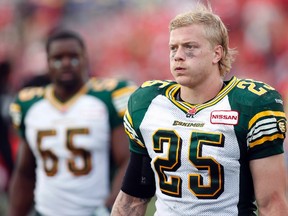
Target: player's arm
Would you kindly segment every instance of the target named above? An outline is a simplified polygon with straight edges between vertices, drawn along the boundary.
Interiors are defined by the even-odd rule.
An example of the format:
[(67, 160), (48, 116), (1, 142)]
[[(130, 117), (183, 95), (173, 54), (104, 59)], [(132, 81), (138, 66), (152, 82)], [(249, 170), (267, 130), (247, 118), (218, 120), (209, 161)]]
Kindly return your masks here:
[(248, 123), (248, 133), (247, 140), (249, 144), (250, 170), (252, 175), (256, 200), (259, 211), (259, 216), (277, 216), (288, 215), (288, 204), (286, 199), (287, 188), (286, 184), (287, 172), (283, 149), (283, 144), (287, 127), (287, 121), (283, 106), (283, 101), (280, 94), (271, 87), (262, 83), (253, 83), (260, 88), (265, 89), (265, 94), (257, 94), (257, 91), (253, 93), (257, 95), (251, 107), (250, 112), (251, 117)]
[(250, 162), (250, 166), (253, 179), (256, 199), (259, 210), (259, 216), (269, 215), (270, 216), (279, 216), (288, 215), (288, 207), (286, 197), (287, 188), (286, 187), (286, 169), (285, 165), (284, 154), (276, 155), (260, 159), (255, 159)]
[(106, 206), (111, 209), (114, 202), (118, 193), (119, 193), (125, 172), (128, 163), (129, 157), (129, 146), (128, 141), (123, 125), (119, 125), (118, 127), (114, 128), (112, 132), (111, 143), (112, 156), (115, 163), (117, 167), (117, 170), (112, 182), (112, 186), (110, 195), (106, 201)]
[(118, 195), (112, 210), (111, 216), (142, 216), (140, 215), (144, 216), (149, 202), (151, 198), (139, 198), (132, 196), (129, 195), (122, 191), (120, 191), (120, 192)]
[(129, 159), (129, 141), (125, 132), (123, 124), (123, 117), (124, 113), (127, 108), (128, 98), (129, 100), (130, 95), (134, 92), (137, 87), (132, 83), (125, 81), (121, 81), (117, 83), (117, 88), (113, 90), (112, 95), (111, 93), (112, 101), (113, 105), (117, 114), (111, 114), (112, 122), (118, 126), (113, 127), (111, 137), (111, 148), (113, 160), (116, 166), (116, 172), (112, 181), (112, 186), (110, 195), (106, 201), (106, 206), (111, 209), (114, 202), (118, 193), (119, 193), (125, 172)]
[(9, 197), (8, 216), (27, 216), (31, 210), (33, 205), (33, 197), (34, 197), (33, 193), (35, 185), (35, 168), (36, 168), (34, 156), (29, 147), (27, 143), (22, 143), (19, 147), (17, 159), (16, 166), (13, 172), (9, 189)]
[(155, 193), (155, 181), (153, 171), (150, 164), (151, 160), (148, 156), (138, 154), (131, 152), (130, 157), (129, 164), (124, 178), (122, 187), (120, 192), (117, 197), (112, 209), (112, 216), (120, 216), (124, 215), (133, 216), (138, 216), (145, 215), (148, 203)]

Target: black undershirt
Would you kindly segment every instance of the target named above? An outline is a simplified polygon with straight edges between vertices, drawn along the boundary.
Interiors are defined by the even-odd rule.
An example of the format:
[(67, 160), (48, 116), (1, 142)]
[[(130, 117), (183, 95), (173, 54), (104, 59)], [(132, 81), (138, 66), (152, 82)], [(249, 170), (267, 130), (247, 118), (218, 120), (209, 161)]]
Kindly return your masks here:
[(124, 178), (121, 190), (126, 193), (132, 196), (140, 198), (150, 198), (154, 196), (156, 190), (155, 185), (154, 174), (150, 164), (151, 158), (148, 156), (143, 155), (131, 152), (129, 164), (125, 175)]

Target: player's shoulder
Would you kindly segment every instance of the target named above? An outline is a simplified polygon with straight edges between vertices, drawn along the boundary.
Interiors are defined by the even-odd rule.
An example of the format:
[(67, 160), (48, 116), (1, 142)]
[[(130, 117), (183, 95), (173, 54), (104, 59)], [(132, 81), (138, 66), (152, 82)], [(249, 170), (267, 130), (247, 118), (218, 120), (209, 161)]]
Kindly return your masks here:
[(111, 92), (116, 91), (122, 89), (126, 89), (128, 92), (130, 88), (133, 92), (136, 88), (136, 84), (135, 84), (130, 80), (126, 79), (108, 78), (101, 78), (92, 77), (89, 81), (89, 90), (91, 93), (104, 92)]
[(33, 102), (38, 100), (44, 98), (46, 89), (46, 87), (27, 87), (23, 88), (18, 92), (17, 97), (16, 99), (18, 103), (33, 103)]
[[(239, 103), (242, 102), (248, 104), (250, 104), (256, 106), (261, 106), (265, 104), (277, 103), (282, 104), (284, 103), (280, 94), (275, 88), (264, 82), (252, 79), (242, 79), (234, 78), (235, 86), (232, 91), (234, 96), (233, 96)], [(232, 81), (228, 82), (231, 83)]]
[(156, 97), (164, 95), (165, 97), (165, 93), (169, 87), (176, 84), (174, 81), (166, 80), (150, 80), (142, 83), (142, 85), (131, 95), (129, 100), (128, 107), (132, 108), (133, 106), (133, 110), (144, 109), (146, 109)]
[(144, 82), (143, 82), (141, 86), (134, 92), (132, 96), (135, 97), (141, 97), (142, 96), (146, 98), (153, 98), (158, 95), (163, 94), (164, 94), (169, 87), (176, 84), (176, 82), (171, 80), (149, 80)]
[(46, 87), (25, 87), (20, 90), (16, 96), (15, 100), (10, 104), (9, 109), (9, 113), (12, 118), (13, 124), (18, 127), (20, 123), (21, 117), (25, 113), (26, 113), (29, 108), (38, 101), (42, 100), (45, 96)]

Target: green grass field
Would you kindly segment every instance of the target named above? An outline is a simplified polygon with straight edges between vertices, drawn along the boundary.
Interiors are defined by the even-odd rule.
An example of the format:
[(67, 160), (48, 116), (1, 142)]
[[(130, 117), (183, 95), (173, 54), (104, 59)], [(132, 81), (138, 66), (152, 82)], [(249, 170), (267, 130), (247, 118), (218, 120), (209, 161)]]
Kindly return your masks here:
[(155, 204), (154, 206), (155, 201), (155, 197), (153, 197), (148, 205), (148, 206), (145, 216), (153, 216), (155, 211)]

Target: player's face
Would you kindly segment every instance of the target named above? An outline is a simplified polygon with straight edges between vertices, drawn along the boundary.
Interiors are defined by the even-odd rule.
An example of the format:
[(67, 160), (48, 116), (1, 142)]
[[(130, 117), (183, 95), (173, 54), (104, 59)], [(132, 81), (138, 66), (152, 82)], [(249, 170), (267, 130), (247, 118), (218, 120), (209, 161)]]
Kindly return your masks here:
[(84, 50), (83, 49), (77, 40), (73, 39), (63, 39), (59, 40), (53, 41), (50, 45), (48, 56), (48, 63), (49, 71), (52, 82), (58, 85), (65, 87), (77, 87), (82, 84), (86, 81), (87, 73), (87, 64)]
[(170, 69), (172, 74), (177, 82), (183, 86), (191, 88), (201, 84), (211, 73), (215, 68), (215, 64), (214, 51), (210, 43), (205, 36), (204, 27), (201, 25), (194, 24), (189, 26), (185, 27), (178, 28), (170, 32), (170, 39), (169, 43), (170, 51)]

